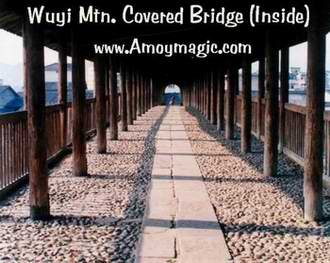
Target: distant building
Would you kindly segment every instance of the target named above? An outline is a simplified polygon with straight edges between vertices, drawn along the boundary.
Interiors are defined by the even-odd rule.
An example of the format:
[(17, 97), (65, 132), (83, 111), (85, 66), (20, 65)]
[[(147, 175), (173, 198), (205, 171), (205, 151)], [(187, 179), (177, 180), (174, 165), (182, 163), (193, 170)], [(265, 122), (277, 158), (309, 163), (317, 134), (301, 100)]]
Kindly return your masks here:
[[(45, 83), (46, 93), (46, 105), (53, 105), (58, 103), (58, 87), (57, 89), (58, 83), (56, 82), (47, 82)], [(68, 102), (72, 102), (72, 83), (68, 83), (67, 88), (67, 100)], [(93, 90), (90, 90), (86, 89), (86, 98), (89, 99), (94, 97), (94, 93)]]
[(305, 72), (301, 71), (301, 68), (299, 67), (290, 67), (289, 74), (289, 89), (295, 91), (306, 91), (307, 75)]
[[(47, 65), (45, 68), (45, 77), (46, 99), (46, 105), (53, 105), (58, 103), (58, 78), (59, 64), (57, 63), (52, 63), (54, 64)], [(68, 102), (72, 102), (72, 64), (67, 64), (67, 98)], [(86, 89), (86, 98), (93, 98), (94, 94), (93, 90), (90, 90)]]
[[(256, 96), (257, 95), (258, 87), (258, 73), (256, 72), (252, 73), (251, 74), (251, 86), (252, 96)], [(238, 86), (239, 84), (239, 90), (242, 91), (242, 89), (243, 85), (242, 87), (243, 82), (242, 73), (240, 70), (239, 77), (239, 81)]]
[(330, 71), (326, 71), (326, 89), (330, 90)]
[[(45, 66), (45, 79), (46, 83), (49, 82), (56, 82), (58, 81), (59, 63), (55, 63)], [(72, 81), (72, 64), (67, 64), (67, 79), (68, 83), (71, 83)]]
[(16, 92), (11, 86), (5, 85), (0, 85), (0, 114), (11, 112), (14, 112), (22, 108), (23, 104), (23, 100), (21, 96), (19, 96)]

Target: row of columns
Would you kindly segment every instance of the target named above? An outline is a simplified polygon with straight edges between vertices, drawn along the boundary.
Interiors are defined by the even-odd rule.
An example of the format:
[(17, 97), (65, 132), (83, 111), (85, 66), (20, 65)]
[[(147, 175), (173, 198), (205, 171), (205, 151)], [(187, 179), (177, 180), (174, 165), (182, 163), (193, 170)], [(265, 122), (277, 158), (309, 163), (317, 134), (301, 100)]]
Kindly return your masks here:
[[(317, 220), (322, 219), (323, 213), (322, 208), (323, 143), (324, 138), (323, 129), (325, 78), (325, 33), (322, 29), (321, 20), (316, 11), (321, 9), (315, 8), (313, 22), (308, 30), (308, 74), (306, 118), (304, 170), (304, 215), (306, 220)], [(265, 176), (278, 176), (278, 154), (282, 151), (285, 138), (285, 105), (288, 101), (289, 93), (289, 47), (281, 47), (281, 63), (279, 63), (279, 49), (273, 32), (267, 32), (265, 44), (265, 57), (261, 57), (259, 61), (259, 77), (257, 131), (259, 139), (264, 126), (264, 157), (263, 172)], [(234, 139), (235, 116), (235, 99), (238, 88), (238, 66), (230, 63), (226, 68), (214, 69), (209, 73), (205, 74), (198, 80), (192, 83), (190, 89), (185, 90), (184, 105), (194, 107), (200, 111), (212, 124), (216, 124), (219, 131), (225, 130), (225, 139)], [(241, 152), (246, 153), (251, 152), (252, 99), (251, 94), (251, 61), (246, 56), (242, 61), (241, 125)], [(225, 73), (227, 80), (227, 89), (225, 90)], [(265, 108), (263, 112), (262, 103), (265, 99)], [(264, 115), (264, 123), (261, 122), (263, 113)], [(225, 119), (224, 108), (227, 114)]]
[[(49, 192), (48, 188), (46, 136), (45, 111), (44, 47), (42, 31), (37, 26), (24, 23), (23, 36), (24, 40), (25, 82), (25, 101), (28, 117), (29, 153), (30, 214), (32, 219), (43, 220), (50, 218)], [(133, 125), (134, 121), (148, 111), (155, 104), (153, 94), (152, 79), (131, 68), (128, 62), (120, 64), (118, 58), (112, 58), (97, 57), (94, 62), (96, 109), (96, 141), (98, 153), (105, 153), (107, 149), (107, 114), (106, 109), (109, 102), (109, 112), (110, 140), (118, 140), (118, 115), (119, 111), (117, 75), (119, 71), (121, 81), (120, 108), (121, 130), (128, 131), (128, 125)], [(85, 92), (86, 88), (85, 75), (85, 60), (78, 37), (73, 31), (71, 38), (72, 76), (72, 90), (73, 94), (72, 109), (72, 140), (73, 156), (72, 171), (74, 176), (88, 176), (88, 171), (86, 153), (85, 104), (86, 99)], [(59, 59), (58, 100), (61, 106), (61, 144), (63, 148), (67, 146), (67, 63), (68, 50), (66, 44), (63, 40), (58, 47)]]

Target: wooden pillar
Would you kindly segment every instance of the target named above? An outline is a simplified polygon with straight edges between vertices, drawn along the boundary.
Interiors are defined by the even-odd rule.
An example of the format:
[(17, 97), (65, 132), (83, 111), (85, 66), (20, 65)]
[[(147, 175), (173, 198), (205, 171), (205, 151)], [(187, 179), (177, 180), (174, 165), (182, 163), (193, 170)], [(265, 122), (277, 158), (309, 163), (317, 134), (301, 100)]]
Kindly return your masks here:
[(87, 174), (86, 142), (85, 125), (85, 91), (86, 87), (85, 80), (85, 62), (82, 56), (81, 48), (78, 41), (77, 36), (75, 32), (73, 32), (72, 37), (72, 91), (73, 95), (72, 108), (73, 129), (72, 133), (73, 157), (73, 176), (86, 176)]
[(211, 124), (215, 125), (217, 122), (217, 107), (216, 109), (217, 103), (217, 75), (215, 71), (213, 70), (211, 73), (211, 83), (210, 87), (211, 91), (210, 95), (211, 105)]
[(133, 124), (135, 119), (136, 121), (137, 115), (137, 102), (136, 98), (137, 90), (137, 83), (136, 79), (137, 75), (136, 72), (132, 71), (132, 112)]
[(127, 103), (127, 119), (128, 125), (133, 125), (133, 107), (132, 90), (133, 87), (132, 82), (132, 74), (131, 70), (126, 69), (126, 85)]
[(304, 216), (306, 220), (321, 220), (323, 216), (323, 189), (322, 185), (323, 163), (324, 121), (324, 108), (325, 104), (324, 100), (325, 84), (325, 65), (326, 43), (325, 33), (322, 29), (322, 22), (325, 20), (321, 13), (323, 9), (317, 1), (311, 5), (311, 23), (308, 29), (308, 57), (307, 74), (308, 78), (307, 91), (306, 119), (305, 134), (304, 169)]
[(28, 139), (29, 143), (28, 151), (29, 161), (29, 185), (30, 217), (34, 220), (44, 220), (50, 217), (48, 186), (46, 136), (45, 113), (45, 90), (44, 67), (44, 59), (43, 34), (38, 26), (32, 25), (25, 21), (24, 26), (24, 37), (26, 62), (25, 67), (26, 76), (27, 102)]
[(141, 92), (141, 75), (139, 74), (138, 73), (136, 81), (137, 83), (137, 112), (138, 116), (141, 116), (142, 114), (141, 96), (142, 95)]
[(106, 123), (107, 127), (109, 127), (110, 121), (110, 88), (109, 81), (110, 83), (109, 74), (109, 61), (108, 59), (104, 59), (105, 67), (105, 85), (106, 103)]
[(285, 103), (287, 103), (289, 99), (289, 49), (290, 48), (286, 47), (281, 50), (281, 73), (280, 77), (281, 79), (280, 84), (281, 82), (280, 91), (280, 109), (279, 113), (280, 121), (280, 132), (279, 137), (280, 135), (279, 151), (281, 152), (283, 151), (285, 136)]
[(199, 104), (198, 108), (199, 112), (203, 113), (202, 112), (202, 98), (201, 94), (202, 90), (202, 81), (203, 80), (199, 79), (198, 84), (198, 90)]
[(204, 103), (203, 107), (205, 119), (206, 118), (208, 117), (207, 106), (207, 89), (208, 91), (207, 86), (207, 77), (205, 74), (204, 79), (203, 94), (203, 105)]
[(150, 78), (150, 108), (154, 107), (154, 100), (153, 85), (153, 80), (154, 79)]
[(145, 111), (146, 113), (149, 109), (149, 81), (147, 77), (145, 80)]
[(242, 70), (243, 87), (242, 90), (241, 113), (241, 150), (244, 154), (251, 151), (251, 122), (252, 118), (251, 85), (251, 64), (248, 58), (244, 58)]
[(149, 96), (148, 89), (149, 91), (148, 83), (149, 85), (148, 80), (148, 78), (145, 78), (144, 82), (145, 94), (144, 101), (145, 99), (145, 107), (144, 111), (147, 112), (149, 108), (149, 99), (148, 101)]
[(120, 104), (121, 112), (121, 130), (124, 131), (128, 131), (127, 116), (127, 92), (126, 94), (127, 87), (126, 89), (127, 83), (127, 76), (125, 68), (122, 64), (120, 68), (121, 84), (121, 94), (120, 98), (121, 98)]
[(235, 79), (235, 71), (237, 71), (236, 67), (230, 66), (229, 66), (227, 74), (228, 76), (227, 88), (226, 93), (226, 110), (227, 114), (226, 119), (225, 138), (230, 140), (234, 139), (234, 127), (235, 123), (234, 122), (235, 98), (235, 94), (236, 90), (235, 91), (236, 86)]
[(217, 92), (217, 128), (219, 132), (220, 132), (225, 129), (224, 109), (225, 107), (224, 103), (225, 93), (225, 84), (224, 73), (222, 69), (221, 68), (217, 75), (217, 87), (218, 85)]
[(109, 68), (109, 72), (110, 100), (110, 139), (113, 140), (118, 140), (118, 94), (117, 73), (117, 67), (115, 59), (112, 57), (110, 59)]
[(206, 108), (207, 114), (207, 118), (211, 123), (211, 75), (212, 74), (208, 73), (206, 79)]
[(61, 144), (63, 148), (66, 147), (67, 143), (67, 109), (67, 50), (66, 43), (62, 41), (59, 46), (58, 53), (59, 57), (58, 80), (58, 102), (61, 106), (60, 122), (61, 128)]
[(95, 59), (94, 68), (95, 84), (96, 106), (96, 126), (97, 136), (96, 140), (97, 144), (97, 153), (105, 153), (107, 148), (106, 131), (106, 108), (105, 85), (105, 62), (100, 58)]
[(265, 93), (265, 59), (263, 56), (259, 61), (259, 67), (258, 72), (259, 70), (258, 77), (258, 109), (257, 126), (257, 130), (258, 138), (261, 139), (262, 123), (263, 105), (263, 101)]
[(141, 85), (140, 83), (141, 87), (141, 113), (144, 114), (145, 112), (145, 87), (144, 78), (145, 77), (141, 76)]
[(279, 127), (278, 122), (278, 116), (279, 112), (278, 107), (278, 101), (279, 89), (278, 85), (279, 75), (279, 64), (278, 51), (274, 43), (275, 41), (274, 37), (273, 32), (268, 32), (266, 39), (266, 91), (265, 126), (264, 149), (264, 176), (277, 176), (278, 154), (278, 131)]

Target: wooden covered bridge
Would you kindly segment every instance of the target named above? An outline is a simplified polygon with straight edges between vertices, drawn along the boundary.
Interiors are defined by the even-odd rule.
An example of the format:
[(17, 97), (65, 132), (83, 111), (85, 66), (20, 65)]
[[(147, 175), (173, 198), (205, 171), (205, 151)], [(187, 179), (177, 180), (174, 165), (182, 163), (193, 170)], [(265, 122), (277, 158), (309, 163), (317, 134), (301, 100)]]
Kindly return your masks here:
[[(252, 28), (245, 23), (233, 29), (219, 25), (167, 25), (163, 24), (129, 25), (119, 22), (115, 25), (107, 24), (78, 24), (73, 12), (73, 23), (60, 27), (49, 24), (31, 25), (28, 20), (26, 7), (35, 2), (0, 1), (0, 28), (22, 36), (24, 49), (24, 92), (25, 110), (0, 116), (0, 178), (1, 188), (0, 231), (6, 238), (1, 241), (0, 252), (2, 259), (11, 262), (44, 262), (45, 257), (55, 258), (63, 246), (68, 246), (73, 235), (85, 235), (77, 230), (64, 237), (61, 229), (41, 237), (40, 242), (53, 235), (63, 239), (62, 244), (51, 245), (49, 255), (41, 243), (41, 250), (29, 257), (17, 251), (24, 250), (23, 241), (34, 243), (31, 236), (57, 225), (75, 224), (75, 208), (96, 204), (92, 211), (96, 215), (84, 214), (81, 219), (98, 234), (91, 242), (99, 243), (112, 231), (117, 239), (113, 240), (116, 250), (111, 253), (100, 245), (90, 258), (84, 256), (84, 243), (74, 243), (81, 249), (77, 255), (67, 250), (59, 259), (75, 262), (79, 258), (88, 262), (131, 262), (138, 243), (141, 253), (138, 257), (142, 262), (165, 262), (178, 259), (184, 262), (229, 262), (231, 257), (238, 262), (266, 262), (271, 259), (297, 263), (304, 258), (309, 262), (329, 262), (330, 256), (327, 192), (325, 188), (330, 174), (330, 115), (325, 111), (326, 35), (330, 30), (329, 1), (306, 1), (310, 9), (310, 27), (283, 25), (262, 25)], [(253, 48), (252, 54), (212, 56), (202, 59), (185, 55), (176, 55), (169, 58), (158, 55), (95, 55), (94, 43), (129, 43), (136, 37), (148, 43), (171, 42), (185, 43), (206, 41), (250, 43)], [(305, 41), (308, 43), (307, 106), (289, 105), (289, 47)], [(261, 205), (257, 203), (254, 208), (258, 210), (258, 205), (268, 207), (265, 211), (272, 211), (271, 223), (262, 220), (254, 223), (253, 212), (248, 220), (234, 226), (251, 200), (242, 202), (238, 192), (235, 198), (235, 183), (226, 189), (219, 186), (230, 178), (236, 181), (239, 190), (242, 183), (248, 184), (248, 195), (255, 191), (250, 184), (268, 183), (280, 197), (272, 207), (267, 206), (274, 196), (265, 194)], [(45, 107), (44, 45), (58, 51), (58, 104)], [(267, 252), (265, 242), (260, 249), (252, 241), (250, 250), (234, 246), (249, 241), (249, 236), (264, 231), (266, 236), (256, 236), (266, 240), (268, 235), (280, 230), (278, 245), (296, 248), (296, 238), (313, 247), (309, 254), (305, 251)], [(139, 174), (133, 184), (146, 184), (143, 189), (110, 189), (106, 184), (98, 189), (93, 188), (93, 174), (100, 166), (111, 167), (99, 178), (116, 183), (124, 177)], [(43, 1), (48, 10), (61, 11), (74, 6), (91, 4), (118, 17), (124, 4), (100, 1), (59, 3), (52, 1)], [(142, 216), (147, 206), (143, 221), (144, 228), (197, 229), (210, 234), (204, 241), (202, 233), (190, 235), (184, 231), (167, 244), (167, 236), (148, 237), (149, 231), (141, 230)], [(103, 221), (95, 218), (107, 202), (120, 203), (125, 199), (128, 205), (140, 211), (140, 217), (116, 219), (110, 204), (102, 211)], [(184, 108), (161, 106), (164, 89), (170, 83), (176, 83), (181, 89)], [(95, 99), (85, 100), (85, 59), (93, 60), (95, 76)], [(173, 182), (177, 197), (184, 201), (176, 208), (182, 219), (175, 221), (172, 212), (162, 218), (164, 212), (174, 202), (168, 194), (164, 183), (167, 179)], [(250, 2), (222, 1), (202, 5), (207, 10), (220, 5), (248, 16)], [(170, 2), (165, 3), (138, 3), (136, 10), (160, 10), (159, 4), (166, 10), (185, 6), (189, 9), (187, 1)], [(267, 10), (296, 7), (302, 9), (302, 2), (278, 0), (259, 3)], [(259, 61), (258, 84), (258, 95), (252, 98), (251, 85), (251, 63)], [(67, 56), (72, 57), (72, 79), (73, 101), (67, 102)], [(78, 199), (79, 194), (70, 195), (70, 187), (78, 187), (87, 199)], [(282, 222), (279, 214), (289, 208), (290, 220)], [(142, 140), (133, 153), (124, 147)], [(133, 244), (120, 244), (134, 232)], [(241, 201), (240, 212), (226, 216)], [(278, 193), (279, 184), (294, 195)], [(303, 178), (303, 184), (291, 188), (290, 183)], [(20, 211), (21, 205), (29, 206), (29, 215)], [(103, 227), (114, 227), (105, 234), (97, 232)], [(242, 90), (238, 88), (240, 67), (242, 71)], [(121, 225), (137, 223), (136, 227), (120, 229)], [(154, 210), (161, 215), (157, 220), (150, 216)], [(243, 178), (252, 169), (256, 177)], [(294, 240), (290, 243), (284, 237), (292, 235)], [(140, 136), (130, 138), (134, 132), (141, 132)], [(221, 162), (222, 168), (209, 168)], [(131, 162), (134, 154), (142, 157)], [(230, 190), (228, 199), (221, 196)], [(15, 232), (19, 241), (10, 238)], [(186, 197), (187, 186), (193, 188)], [(129, 191), (137, 191), (133, 199)], [(98, 191), (104, 193), (100, 202)], [(69, 207), (63, 209), (64, 203), (71, 203)], [(257, 190), (263, 196), (263, 186)], [(199, 240), (198, 249), (192, 245)], [(207, 155), (202, 150), (208, 145)], [(253, 167), (253, 158), (259, 158)], [(172, 251), (174, 246), (179, 246), (179, 250)], [(28, 232), (37, 227), (38, 232)], [(232, 178), (239, 172), (239, 179)], [(3, 226), (6, 222), (14, 227)], [(21, 228), (27, 233), (20, 235)], [(61, 176), (67, 181), (58, 181)], [(285, 161), (284, 168), (278, 166)]]

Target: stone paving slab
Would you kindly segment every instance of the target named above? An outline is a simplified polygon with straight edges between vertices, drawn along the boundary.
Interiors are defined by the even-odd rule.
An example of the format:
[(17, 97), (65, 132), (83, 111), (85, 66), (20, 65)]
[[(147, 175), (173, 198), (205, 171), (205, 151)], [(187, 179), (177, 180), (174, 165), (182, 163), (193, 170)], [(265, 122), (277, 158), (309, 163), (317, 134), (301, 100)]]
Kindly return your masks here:
[(151, 189), (143, 222), (143, 230), (137, 251), (136, 262), (146, 263), (161, 262), (203, 263), (224, 262), (231, 262), (231, 258), (221, 229), (211, 204), (197, 163), (180, 116), (179, 107), (171, 107), (163, 122), (167, 125), (161, 125), (156, 138), (156, 152), (152, 177)]

